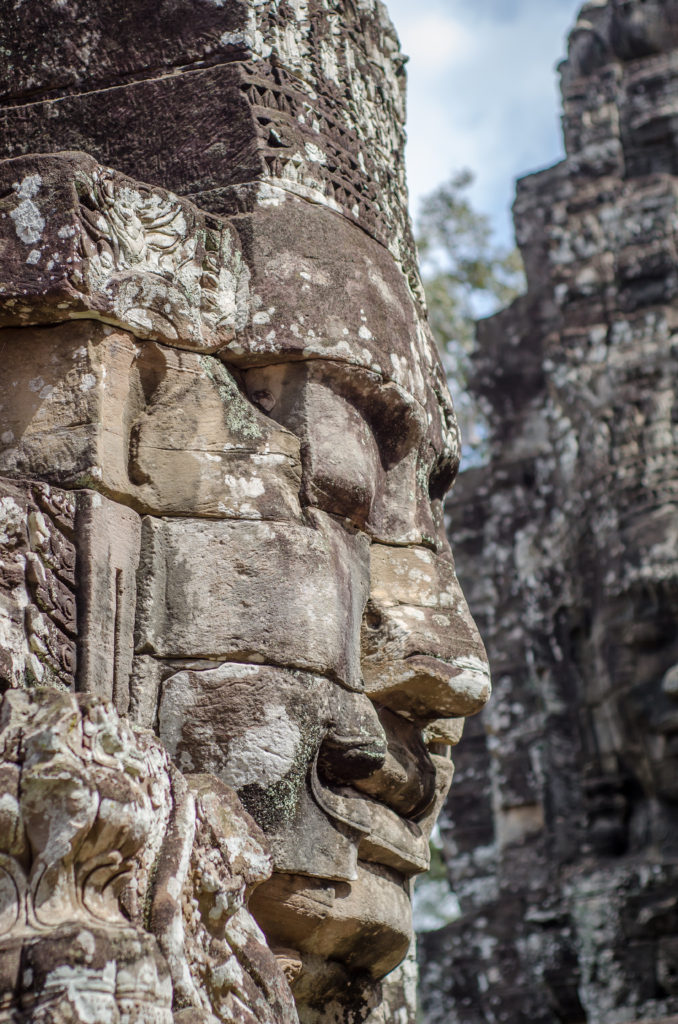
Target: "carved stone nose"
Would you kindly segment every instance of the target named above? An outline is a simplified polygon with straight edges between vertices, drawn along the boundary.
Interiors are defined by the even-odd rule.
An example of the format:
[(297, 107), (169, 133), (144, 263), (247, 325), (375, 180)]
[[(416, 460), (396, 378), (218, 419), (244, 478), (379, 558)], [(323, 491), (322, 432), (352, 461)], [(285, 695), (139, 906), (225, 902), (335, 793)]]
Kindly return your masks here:
[(366, 693), (375, 701), (411, 719), (424, 722), (474, 714), (483, 707), (490, 695), (490, 673), (485, 649), (456, 577), (451, 556), (443, 557), (425, 548), (399, 548), (373, 543), (371, 549), (371, 591), (362, 628), (362, 669)]

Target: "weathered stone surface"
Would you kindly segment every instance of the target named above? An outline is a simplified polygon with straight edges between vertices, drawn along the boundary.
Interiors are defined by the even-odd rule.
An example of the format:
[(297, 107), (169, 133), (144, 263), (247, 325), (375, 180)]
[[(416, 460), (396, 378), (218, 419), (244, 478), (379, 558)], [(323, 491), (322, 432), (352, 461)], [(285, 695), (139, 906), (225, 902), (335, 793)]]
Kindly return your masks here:
[[(279, 201), (262, 204), (255, 212), (234, 217), (247, 261), (252, 268), (252, 300), (255, 312), (242, 338), (235, 340), (230, 347), (234, 358), (240, 355), (239, 346), (243, 346), (242, 361), (267, 363), (304, 354), (305, 358), (326, 358), (359, 366), (397, 384), (423, 404), (440, 368), (434, 340), (419, 316), (406, 280), (389, 254), (366, 234), (355, 234), (353, 225), (321, 206), (312, 218), (304, 216), (305, 204), (282, 194)], [(303, 244), (292, 246), (300, 220), (306, 221)]]
[[(262, 834), (243, 808), (234, 792), (211, 775), (188, 775), (183, 798), (159, 860), (150, 924), (170, 965), (174, 986), (174, 1021), (236, 1022), (240, 1024), (297, 1024), (298, 1018), (285, 974), (248, 909), (249, 900), (257, 885), (271, 873), (271, 860)], [(183, 890), (178, 898), (177, 879), (182, 877), (184, 872)]]
[[(12, 368), (0, 386), (5, 422), (0, 461), (11, 488), (74, 496), (71, 532), (79, 566), (70, 635), (80, 668), (61, 682), (114, 701), (137, 724), (157, 731), (184, 772), (212, 772), (237, 789), (271, 842), (277, 875), (256, 900), (256, 911), (287, 968), (302, 1015), (312, 995), (328, 1022), (342, 1020), (352, 1005), (381, 1014), (379, 979), (397, 965), (410, 943), (409, 879), (429, 866), (428, 838), (452, 777), (452, 762), (432, 752), (459, 734), (459, 718), (479, 710), (490, 692), (486, 656), (458, 586), (443, 529), (441, 500), (458, 461), (458, 432), (435, 352), (390, 256), (374, 242), (371, 288), (356, 295), (362, 323), (379, 322), (379, 338), (357, 327), (328, 359), (309, 333), (303, 346), (268, 348), (245, 331), (216, 358), (100, 322), (96, 305), (75, 323), (4, 329)], [(296, 904), (284, 895), (288, 878), (319, 881), (325, 908), (311, 937), (298, 938)], [(190, 988), (176, 953), (162, 945), (185, 1014), (196, 1012), (208, 982)], [(8, 628), (17, 651), (31, 653), (23, 608), (9, 603)], [(406, 340), (397, 359), (377, 361), (386, 344), (388, 311)], [(252, 245), (246, 253), (262, 270), (252, 279), (266, 281), (265, 265)], [(267, 231), (265, 220), (251, 219), (248, 233)], [(224, 1008), (231, 998), (225, 991), (213, 997)], [(259, 306), (255, 293), (250, 324), (256, 325)], [(284, 239), (271, 228), (272, 252)], [(19, 670), (15, 686), (33, 678)], [(398, 295), (379, 276), (381, 266)]]
[[(423, 357), (414, 346), (397, 358), (391, 350), (391, 367), (375, 362), (359, 331), (345, 333), (338, 350), (315, 341), (316, 330), (308, 328), (312, 337), (308, 343), (315, 358), (248, 369), (244, 374), (247, 391), (253, 402), (274, 419), (291, 429), (301, 438), (305, 502), (355, 522), (377, 540), (392, 544), (422, 543), (446, 550), (441, 499), (456, 473), (459, 459), (459, 440), (452, 407), (442, 394), (436, 379), (422, 374), (422, 366), (437, 364), (437, 356), (426, 331)], [(271, 358), (294, 355), (271, 337)], [(345, 437), (341, 452), (337, 451), (336, 436)], [(344, 293), (339, 294), (337, 308), (343, 303)], [(334, 281), (336, 275), (328, 275), (327, 282)]]
[(311, 864), (318, 877), (350, 880), (356, 877), (357, 843), (369, 826), (363, 805), (357, 808), (352, 822), (340, 796), (335, 810), (331, 795), (317, 807), (323, 791), (318, 772), (329, 775), (334, 785), (345, 785), (383, 760), (386, 742), (372, 704), (366, 697), (341, 690), (322, 676), (265, 666), (230, 663), (212, 667), (206, 662), (167, 675), (162, 684), (158, 713), (158, 732), (177, 763), (186, 771), (210, 771), (238, 790), (246, 806), (264, 826), (274, 851), (277, 869), (289, 873), (306, 873)]
[[(163, 7), (136, 0), (114, 15), (106, 1), (87, 6), (66, 0), (58, 18), (41, 9), (27, 30), (34, 52), (3, 67), (6, 106), (0, 112), (5, 151), (0, 236), (6, 245), (3, 352), (9, 355), (0, 383), (0, 467), (14, 501), (1, 565), (19, 585), (14, 598), (2, 596), (11, 686), (30, 686), (25, 607), (57, 587), (30, 559), (50, 568), (54, 541), (50, 525), (29, 534), (37, 492), (72, 501), (73, 522), (63, 533), (76, 550), (71, 637), (79, 658), (78, 673), (43, 680), (108, 697), (135, 726), (155, 731), (174, 761), (161, 780), (170, 793), (154, 825), (163, 839), (150, 876), (136, 887), (141, 915), (129, 911), (130, 929), (161, 966), (164, 1005), (176, 1024), (295, 1024), (316, 1024), (415, 1024), (410, 880), (429, 866), (429, 837), (454, 772), (445, 747), (460, 738), (459, 721), (480, 709), (490, 692), (486, 656), (459, 589), (444, 529), (442, 502), (459, 466), (459, 438), (452, 405), (422, 306), (403, 183), (403, 57), (382, 3), (240, 1)], [(228, 794), (232, 785), (270, 842), (274, 872), (249, 902), (270, 947), (246, 910), (247, 898), (268, 869), (257, 829)], [(94, 1000), (104, 988), (115, 1020), (116, 997), (103, 974), (111, 938), (81, 990)], [(3, 25), (5, 53), (18, 47), (15, 13)], [(109, 769), (120, 768), (112, 739)]]
[(136, 574), (139, 561), (140, 519), (134, 512), (89, 490), (64, 491), (39, 482), (0, 480), (0, 496), (3, 520), (0, 548), (2, 647), (2, 681), (5, 688), (39, 685), (79, 690), (113, 700), (124, 713), (129, 703), (129, 677), (132, 667), (134, 622), (136, 609)]
[(371, 549), (371, 591), (363, 632), (363, 670), (367, 692), (376, 700), (401, 713), (423, 720), (473, 714), (483, 707), (489, 696), (490, 682), (486, 655), (455, 575), (452, 560), (420, 547), (399, 548), (374, 543)]
[[(246, 41), (229, 38), (228, 29), (234, 36), (247, 18), (246, 4), (217, 5), (209, 2), (196, 3), (191, 1), (160, 9), (152, 1), (122, 10), (113, 2), (99, 2), (96, 6), (78, 3), (64, 5), (57, 11), (50, 7), (37, 9), (35, 20), (29, 22), (18, 8), (8, 11), (3, 33), (8, 50), (1, 74), (2, 101), (15, 102), (25, 96), (38, 94), (57, 95), (63, 91), (110, 86), (120, 81), (157, 76), (178, 66), (198, 65), (212, 57), (212, 62), (238, 58)], [(59, 39), (65, 43), (58, 54), (54, 52), (53, 41)], [(155, 63), (149, 67), (148, 56), (152, 51)]]
[(194, 1020), (271, 1024), (274, 1020), (292, 1024), (297, 1018), (287, 984), (245, 904), (254, 886), (270, 873), (270, 861), (261, 845), (262, 837), (230, 789), (209, 776), (193, 776), (187, 784), (170, 766), (166, 752), (152, 734), (132, 730), (109, 705), (98, 700), (41, 689), (29, 693), (18, 689), (5, 695), (0, 706), (3, 795), (3, 846), (0, 873), (3, 901), (0, 965), (5, 1008), (23, 1021), (57, 1020), (77, 1024), (123, 1019), (172, 1024), (191, 1005), (199, 1014)]
[(299, 515), (299, 442), (291, 433), (277, 428), (244, 398), (233, 375), (214, 357), (179, 351), (88, 320), (49, 328), (4, 330), (1, 336), (11, 367), (0, 381), (4, 429), (0, 439), (0, 471), (8, 474), (38, 476), (64, 487), (90, 486), (143, 512), (170, 515), (195, 515), (213, 518), (284, 518)]
[(459, 751), (455, 785), (442, 826), (447, 858), (464, 915), (458, 922), (421, 940), (426, 1019), (433, 1022), (529, 1021), (610, 1024), (666, 1018), (678, 1010), (676, 978), (676, 854), (678, 847), (675, 672), (676, 647), (676, 313), (675, 4), (632, 1), (584, 5), (562, 71), (566, 160), (519, 183), (515, 209), (516, 231), (527, 269), (528, 295), (481, 326), (474, 387), (491, 403), (491, 463), (461, 476), (450, 523), (460, 572), (487, 643), (497, 688), (482, 730), (473, 722)]

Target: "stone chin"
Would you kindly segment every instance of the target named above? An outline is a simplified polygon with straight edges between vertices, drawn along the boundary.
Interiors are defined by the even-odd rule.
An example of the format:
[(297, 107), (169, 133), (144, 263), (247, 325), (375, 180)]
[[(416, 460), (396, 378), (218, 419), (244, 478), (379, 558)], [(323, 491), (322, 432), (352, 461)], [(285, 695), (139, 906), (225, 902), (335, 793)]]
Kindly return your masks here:
[(404, 876), (382, 865), (360, 861), (357, 865), (356, 878), (351, 881), (341, 881), (275, 872), (271, 879), (256, 890), (250, 902), (250, 909), (267, 936), (273, 951), (294, 950), (299, 956), (301, 970), (293, 985), (296, 999), (304, 1003), (304, 992), (309, 985), (317, 998), (320, 982), (326, 997), (341, 991), (347, 977), (363, 974), (373, 981), (380, 980), (401, 963), (407, 952), (412, 938), (412, 914), (409, 882)]
[[(307, 785), (296, 806), (296, 822), (270, 837), (277, 869), (271, 879), (255, 891), (251, 909), (274, 949), (295, 950), (304, 966), (297, 983), (304, 984), (314, 975), (313, 990), (316, 996), (321, 977), (323, 986), (345, 985), (345, 974), (367, 973), (372, 979), (380, 979), (399, 964), (407, 952), (412, 936), (410, 877), (428, 868), (428, 837), (418, 823), (400, 817), (393, 809), (348, 787), (331, 786), (319, 779), (316, 760), (309, 769)], [(334, 961), (336, 968), (325, 980), (327, 961)]]
[[(305, 828), (315, 818), (314, 836), (319, 852), (330, 845), (336, 850), (338, 837), (344, 837), (343, 858), (335, 860), (333, 877), (320, 877), (305, 870), (294, 870), (295, 854), (274, 846), (274, 858), (278, 868), (271, 879), (256, 890), (249, 906), (274, 950), (295, 951), (301, 968), (293, 986), (297, 1002), (305, 1003), (307, 990), (316, 999), (321, 989), (325, 999), (343, 993), (348, 979), (363, 976), (374, 983), (388, 974), (403, 961), (412, 941), (411, 878), (429, 868), (429, 834), (452, 779), (453, 765), (447, 757), (431, 755), (436, 782), (429, 792), (429, 803), (415, 820), (402, 816), (384, 803), (348, 787), (332, 786), (320, 780), (315, 764), (309, 774), (315, 814), (304, 811)], [(313, 862), (314, 872), (323, 864), (320, 857)]]

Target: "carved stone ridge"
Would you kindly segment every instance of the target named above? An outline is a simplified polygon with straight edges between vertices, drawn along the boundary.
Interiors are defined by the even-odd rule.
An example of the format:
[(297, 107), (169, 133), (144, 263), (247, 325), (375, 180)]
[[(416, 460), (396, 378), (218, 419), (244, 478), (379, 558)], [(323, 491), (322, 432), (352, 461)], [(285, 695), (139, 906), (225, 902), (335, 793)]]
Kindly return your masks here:
[(247, 316), (248, 277), (235, 231), (223, 220), (205, 213), (167, 190), (134, 181), (79, 152), (24, 157), (0, 162), (0, 242), (3, 248), (3, 278), (0, 284), (0, 326), (18, 326), (86, 318), (96, 318), (132, 331), (136, 336), (199, 352), (212, 352), (231, 341)]

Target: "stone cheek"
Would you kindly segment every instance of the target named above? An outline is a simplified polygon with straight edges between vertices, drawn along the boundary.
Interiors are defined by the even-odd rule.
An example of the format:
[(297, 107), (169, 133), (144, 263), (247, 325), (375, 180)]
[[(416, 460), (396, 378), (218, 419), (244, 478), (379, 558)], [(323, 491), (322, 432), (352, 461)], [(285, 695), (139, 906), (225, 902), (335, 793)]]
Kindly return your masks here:
[(246, 660), (285, 665), (320, 672), (353, 689), (360, 688), (359, 643), (360, 622), (367, 594), (367, 541), (359, 535), (349, 536), (328, 517), (317, 511), (310, 525), (249, 522), (187, 522), (175, 519), (145, 519), (136, 640), (137, 652), (163, 658), (200, 658), (215, 661)]

